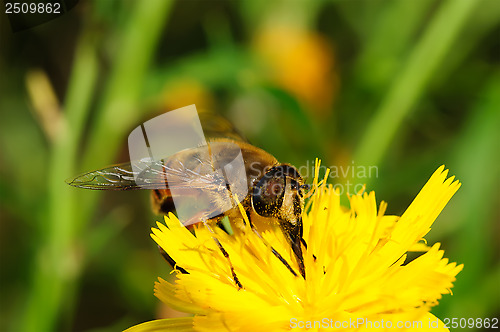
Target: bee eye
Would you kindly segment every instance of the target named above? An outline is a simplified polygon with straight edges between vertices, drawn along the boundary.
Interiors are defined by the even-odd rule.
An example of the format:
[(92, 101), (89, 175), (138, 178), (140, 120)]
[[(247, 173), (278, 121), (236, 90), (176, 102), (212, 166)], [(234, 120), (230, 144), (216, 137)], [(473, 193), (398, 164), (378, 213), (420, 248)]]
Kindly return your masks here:
[(252, 196), (252, 202), (254, 210), (261, 216), (268, 217), (276, 216), (282, 205), (285, 191), (286, 182), (284, 174), (280, 171), (276, 169), (273, 169), (264, 175), (254, 188)]

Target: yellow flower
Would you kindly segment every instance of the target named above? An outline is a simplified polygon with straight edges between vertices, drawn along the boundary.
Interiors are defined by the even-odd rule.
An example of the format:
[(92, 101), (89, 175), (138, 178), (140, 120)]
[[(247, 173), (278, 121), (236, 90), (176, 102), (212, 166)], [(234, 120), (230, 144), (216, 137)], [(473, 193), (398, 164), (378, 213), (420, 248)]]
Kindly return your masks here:
[[(304, 253), (306, 278), (295, 276), (273, 255), (265, 243), (250, 231), (240, 230), (231, 235), (216, 229), (216, 235), (228, 253), (235, 271), (244, 288), (239, 290), (232, 277), (229, 264), (217, 247), (211, 233), (202, 225), (195, 225), (195, 236), (172, 215), (165, 218), (166, 225), (158, 223), (158, 229), (153, 229), (153, 238), (188, 274), (177, 273), (174, 284), (160, 278), (155, 287), (155, 294), (159, 299), (175, 309), (194, 314), (194, 317), (158, 320), (138, 325), (126, 331), (194, 330), (199, 331), (285, 331), (302, 327), (311, 330), (337, 328), (357, 330), (394, 328), (437, 331), (436, 327), (446, 330), (442, 322), (428, 311), (437, 304), (442, 295), (449, 293), (456, 276), (463, 266), (448, 262), (438, 244), (426, 247), (424, 238), (437, 216), (461, 185), (453, 177), (446, 179), (447, 173), (442, 165), (433, 175), (406, 211), (401, 217), (385, 215), (386, 203), (382, 202), (377, 209), (374, 191), (350, 196), (350, 209), (341, 206), (339, 193), (329, 185), (314, 183), (316, 189), (310, 200), (308, 212), (303, 215), (304, 238), (308, 246)], [(292, 252), (280, 231), (266, 230), (261, 235), (298, 271)], [(407, 253), (416, 250), (426, 252), (410, 262), (405, 262)]]

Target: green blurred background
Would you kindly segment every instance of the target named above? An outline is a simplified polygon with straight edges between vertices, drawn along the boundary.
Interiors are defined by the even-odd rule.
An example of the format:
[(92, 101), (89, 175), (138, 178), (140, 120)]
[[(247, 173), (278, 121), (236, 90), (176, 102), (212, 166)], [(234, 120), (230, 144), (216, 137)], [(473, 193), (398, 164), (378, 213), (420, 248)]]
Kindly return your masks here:
[(436, 168), (444, 163), (463, 185), (436, 222), (428, 237), (429, 243), (440, 242), (450, 260), (466, 264), (453, 289), (432, 312), (440, 317), (500, 317), (499, 213), (500, 77), (500, 5), (496, 0), (236, 1), (104, 1), (81, 1), (69, 13), (35, 28), (13, 33), (3, 12), (0, 17), (0, 331), (116, 331), (153, 318), (176, 315), (163, 307), (151, 292), (157, 276), (168, 277), (169, 270), (148, 233), (158, 218), (150, 212), (148, 192), (93, 192), (68, 187), (63, 181), (75, 174), (127, 160), (127, 136), (134, 127), (157, 114), (191, 104), (223, 114), (255, 145), (296, 166), (312, 165), (318, 156), (326, 166), (377, 165), (378, 177), (358, 179), (334, 178), (331, 183), (364, 182), (389, 204), (388, 213), (401, 214)]

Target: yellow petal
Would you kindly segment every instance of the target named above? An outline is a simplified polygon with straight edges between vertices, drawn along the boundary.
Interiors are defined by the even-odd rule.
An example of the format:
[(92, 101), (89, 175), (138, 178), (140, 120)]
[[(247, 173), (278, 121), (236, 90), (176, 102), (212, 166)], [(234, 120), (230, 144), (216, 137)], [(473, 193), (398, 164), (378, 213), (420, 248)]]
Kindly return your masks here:
[(402, 255), (406, 252), (416, 243), (420, 241), (423, 237), (429, 231), (432, 224), (454, 194), (459, 189), (460, 185), (458, 180), (453, 182), (454, 177), (446, 179), (449, 170), (444, 170), (444, 166), (441, 166), (431, 177), (409, 207), (401, 217), (394, 227), (390, 241), (385, 246), (380, 249), (379, 255), (382, 259), (376, 263), (389, 266)]
[(160, 280), (155, 283), (155, 296), (170, 307), (176, 310), (183, 312), (197, 314), (205, 314), (206, 312), (201, 308), (188, 299), (183, 299), (177, 295), (178, 291), (176, 287), (168, 282), (161, 278), (157, 278)]
[(181, 318), (177, 318), (163, 319), (146, 322), (132, 327), (123, 332), (163, 332), (167, 331), (180, 332), (195, 331), (193, 327), (193, 317), (183, 317)]

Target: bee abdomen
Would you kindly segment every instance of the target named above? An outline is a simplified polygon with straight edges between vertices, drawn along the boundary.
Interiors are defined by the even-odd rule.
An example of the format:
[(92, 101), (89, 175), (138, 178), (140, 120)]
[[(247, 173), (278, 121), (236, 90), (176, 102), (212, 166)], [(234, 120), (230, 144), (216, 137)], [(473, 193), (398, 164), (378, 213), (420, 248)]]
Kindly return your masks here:
[(157, 214), (161, 214), (166, 215), (170, 212), (175, 212), (175, 205), (173, 200), (171, 194), (170, 190), (166, 189), (156, 189), (152, 191), (151, 199), (152, 197), (152, 207), (153, 211)]

